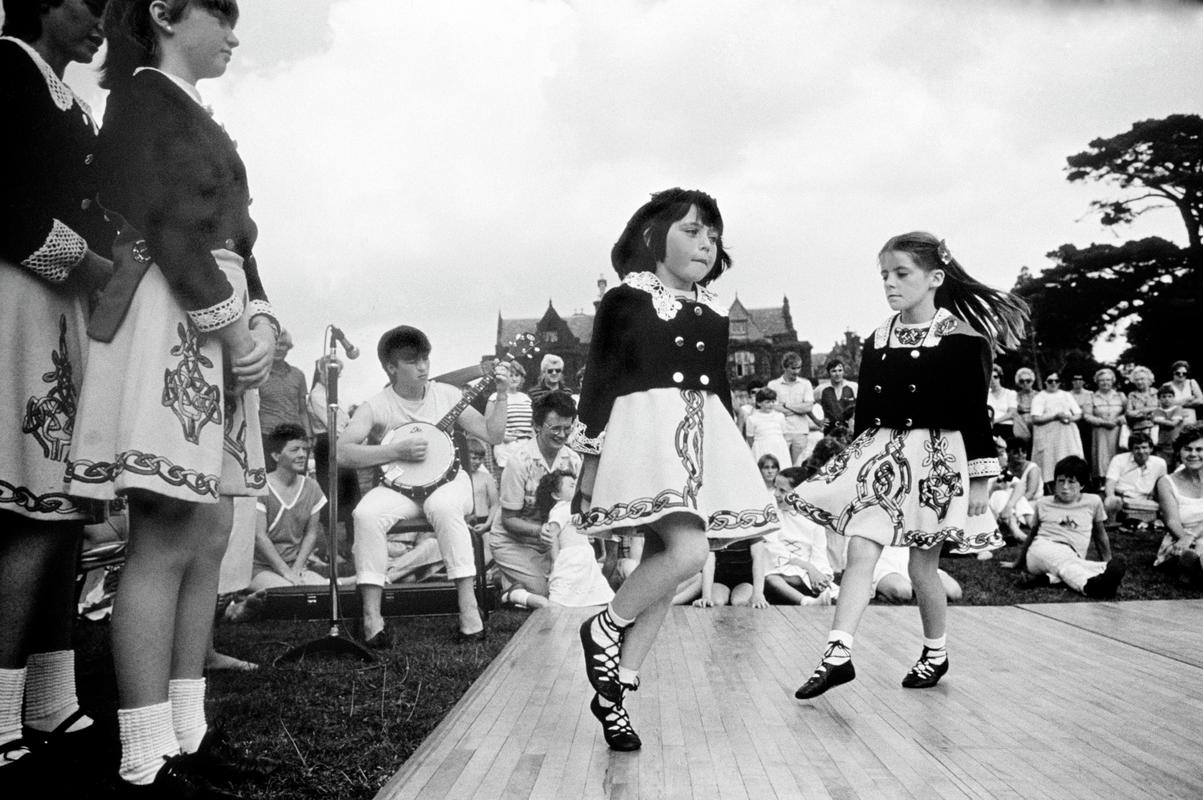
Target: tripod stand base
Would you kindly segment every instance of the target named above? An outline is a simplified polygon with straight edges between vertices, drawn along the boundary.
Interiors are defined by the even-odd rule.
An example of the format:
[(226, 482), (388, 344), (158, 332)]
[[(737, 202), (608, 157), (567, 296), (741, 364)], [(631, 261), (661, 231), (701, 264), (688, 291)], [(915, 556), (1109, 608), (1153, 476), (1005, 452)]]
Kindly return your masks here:
[(376, 660), (376, 655), (360, 643), (341, 634), (337, 624), (332, 624), (329, 634), (325, 637), (305, 643), (289, 650), (277, 658), (272, 664), (278, 664), (299, 661), (308, 656), (322, 654), (356, 657), (365, 662), (371, 662)]

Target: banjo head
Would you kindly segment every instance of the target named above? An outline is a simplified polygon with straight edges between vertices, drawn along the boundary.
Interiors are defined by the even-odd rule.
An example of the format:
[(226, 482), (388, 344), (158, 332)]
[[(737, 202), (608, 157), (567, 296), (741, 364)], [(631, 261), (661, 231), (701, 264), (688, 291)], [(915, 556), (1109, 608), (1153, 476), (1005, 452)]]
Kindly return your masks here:
[(426, 457), (421, 462), (395, 461), (382, 466), (383, 483), (393, 488), (404, 489), (419, 489), (439, 483), (457, 462), (457, 455), (452, 438), (433, 425), (421, 422), (412, 422), (390, 431), (382, 440), (380, 444), (389, 444), (401, 439), (416, 437), (424, 440), (427, 446)]

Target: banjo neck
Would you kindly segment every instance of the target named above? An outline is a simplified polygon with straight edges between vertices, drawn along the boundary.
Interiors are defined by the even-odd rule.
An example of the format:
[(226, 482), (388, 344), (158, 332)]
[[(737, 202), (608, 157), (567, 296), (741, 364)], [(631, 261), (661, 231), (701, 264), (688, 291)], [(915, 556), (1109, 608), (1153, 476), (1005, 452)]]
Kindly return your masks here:
[(469, 405), (491, 387), (490, 375), (485, 375), (481, 380), (465, 388), (459, 401), (434, 426), (443, 433), (450, 435), (456, 420)]

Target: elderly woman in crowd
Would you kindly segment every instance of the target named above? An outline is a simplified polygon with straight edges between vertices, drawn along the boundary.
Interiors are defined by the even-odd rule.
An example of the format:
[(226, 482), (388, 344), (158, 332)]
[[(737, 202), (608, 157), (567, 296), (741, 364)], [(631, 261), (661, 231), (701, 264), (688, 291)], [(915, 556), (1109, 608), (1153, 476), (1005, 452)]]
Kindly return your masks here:
[(1198, 382), (1190, 376), (1190, 364), (1182, 359), (1174, 362), (1171, 368), (1171, 379), (1169, 383), (1174, 390), (1176, 404), (1183, 409), (1184, 424), (1192, 424), (1197, 421), (1197, 408), (1203, 405), (1203, 393)]
[(1084, 419), (1091, 427), (1091, 455), (1092, 473), (1097, 479), (1105, 476), (1110, 462), (1119, 450), (1119, 440), (1126, 404), (1124, 396), (1114, 388), (1116, 380), (1114, 371), (1105, 367), (1098, 370), (1094, 375), (1096, 389), (1091, 396), (1090, 408), (1084, 408)]
[(1135, 366), (1131, 370), (1128, 377), (1135, 388), (1128, 394), (1125, 415), (1131, 433), (1144, 433), (1156, 441), (1156, 434), (1152, 418), (1158, 405), (1157, 395), (1154, 386), (1154, 376), (1151, 370), (1143, 366)]
[(1036, 395), (1035, 386), (1035, 373), (1029, 367), (1021, 367), (1016, 372), (1014, 377), (1016, 388), (1016, 410), (1014, 415), (1013, 434), (1015, 438), (1020, 439), (1030, 444), (1032, 440), (1032, 418), (1031, 409), (1033, 400)]
[(1162, 518), (1168, 528), (1153, 565), (1178, 567), (1179, 574), (1197, 581), (1203, 580), (1203, 566), (1200, 559), (1203, 554), (1203, 425), (1196, 423), (1182, 428), (1174, 442), (1174, 455), (1181, 465), (1180, 469), (1159, 479), (1156, 492)]
[(1059, 374), (1054, 372), (1046, 375), (1044, 391), (1037, 393), (1032, 401), (1031, 416), (1033, 427), (1032, 459), (1040, 468), (1043, 475), (1052, 475), (1057, 462), (1068, 456), (1083, 456), (1080, 434), (1075, 423), (1082, 417), (1082, 410), (1067, 391), (1060, 388)]

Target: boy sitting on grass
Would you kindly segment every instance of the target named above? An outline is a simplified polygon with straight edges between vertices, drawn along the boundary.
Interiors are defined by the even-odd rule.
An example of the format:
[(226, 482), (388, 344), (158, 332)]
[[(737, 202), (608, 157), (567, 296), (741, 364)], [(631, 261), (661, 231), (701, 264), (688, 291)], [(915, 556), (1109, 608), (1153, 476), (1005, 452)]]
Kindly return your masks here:
[[(1109, 540), (1104, 524), (1106, 516), (1101, 499), (1097, 495), (1082, 493), (1090, 478), (1089, 464), (1079, 456), (1069, 456), (1057, 462), (1054, 469), (1054, 495), (1040, 498), (1035, 502), (1033, 528), (1030, 537), (1025, 541), (1017, 559), (1011, 566), (1016, 569), (1024, 569), (1033, 576), (1026, 585), (1030, 587), (1063, 582), (1072, 589), (1094, 599), (1114, 598), (1125, 570), (1122, 560), (1112, 559)], [(1101, 561), (1090, 561), (1085, 558), (1092, 540)]]

